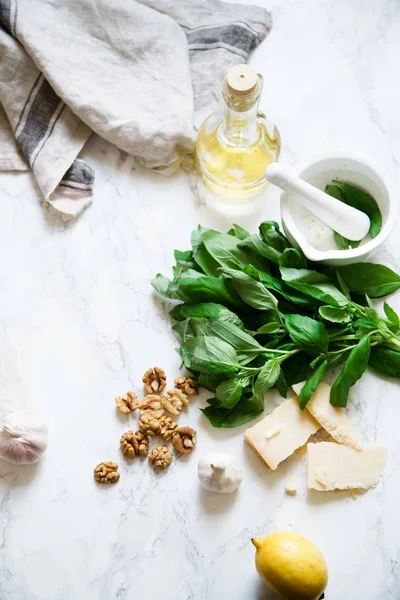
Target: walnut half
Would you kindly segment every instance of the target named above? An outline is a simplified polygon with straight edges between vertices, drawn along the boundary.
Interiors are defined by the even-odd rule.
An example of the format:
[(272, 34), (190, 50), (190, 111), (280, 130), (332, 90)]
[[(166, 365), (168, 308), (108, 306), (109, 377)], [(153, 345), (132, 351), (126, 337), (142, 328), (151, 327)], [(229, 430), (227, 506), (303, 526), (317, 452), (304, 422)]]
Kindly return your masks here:
[(165, 415), (161, 417), (160, 422), (161, 427), (160, 432), (161, 437), (166, 441), (171, 440), (174, 434), (178, 428), (178, 424), (169, 416)]
[(192, 451), (196, 442), (196, 431), (189, 427), (185, 426), (185, 427), (178, 428), (173, 437), (172, 440), (173, 445), (176, 451), (182, 454), (190, 454)]
[(155, 447), (152, 451), (149, 456), (149, 461), (153, 468), (161, 469), (165, 469), (171, 464), (172, 458), (172, 454), (167, 446), (160, 446)]
[(152, 437), (160, 435), (161, 429), (161, 425), (160, 420), (162, 416), (158, 414), (158, 411), (148, 410), (143, 410), (141, 414), (139, 421), (139, 427), (140, 431), (144, 434)]
[(183, 392), (188, 395), (198, 395), (198, 387), (197, 382), (194, 378), (187, 376), (182, 376), (177, 378), (176, 378), (174, 382), (176, 387)]
[(109, 460), (108, 462), (103, 462), (97, 465), (94, 470), (94, 477), (96, 481), (103, 484), (106, 483), (115, 483), (119, 481), (120, 475), (118, 471), (118, 464)]
[(164, 410), (161, 405), (160, 398), (161, 397), (151, 394), (142, 399), (139, 404), (140, 413), (139, 428), (144, 434), (151, 436), (155, 436), (160, 434), (161, 428), (160, 420), (164, 414)]
[(172, 414), (176, 416), (180, 414), (183, 406), (189, 406), (189, 402), (186, 395), (179, 389), (175, 388), (175, 389), (168, 391), (167, 394), (163, 394), (161, 398), (161, 402), (162, 406)]
[(142, 456), (146, 456), (148, 454), (149, 446), (149, 437), (141, 431), (137, 431), (135, 434), (132, 430), (128, 430), (121, 438), (120, 441), (121, 449), (124, 455), (129, 458), (133, 458), (138, 455)]
[(139, 403), (139, 409), (140, 411), (149, 410), (157, 411), (162, 410), (162, 412), (164, 412), (162, 408), (161, 402), (161, 398), (157, 395), (153, 394), (152, 394), (145, 396)]
[(157, 367), (153, 367), (155, 368), (148, 369), (143, 376), (142, 381), (143, 381), (145, 390), (147, 394), (161, 393), (165, 389), (166, 385), (166, 377), (165, 373), (162, 368)]
[(134, 392), (130, 391), (121, 397), (117, 396), (115, 400), (116, 405), (119, 411), (125, 414), (129, 414), (131, 412), (135, 411), (138, 406), (137, 396)]

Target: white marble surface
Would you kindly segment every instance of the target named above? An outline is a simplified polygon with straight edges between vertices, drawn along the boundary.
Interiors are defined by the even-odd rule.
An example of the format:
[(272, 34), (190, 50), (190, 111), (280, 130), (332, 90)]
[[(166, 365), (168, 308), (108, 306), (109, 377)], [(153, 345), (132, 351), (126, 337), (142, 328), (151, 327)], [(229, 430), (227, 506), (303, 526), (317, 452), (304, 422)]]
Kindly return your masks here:
[[(365, 444), (385, 443), (390, 451), (386, 471), (379, 486), (354, 500), (346, 493), (317, 494), (305, 491), (305, 458), (295, 457), (271, 474), (243, 443), (243, 428), (229, 431), (212, 430), (198, 412), (199, 399), (181, 419), (198, 429), (198, 448), (193, 456), (175, 461), (169, 471), (156, 477), (146, 463), (124, 461), (119, 454), (119, 438), (132, 422), (116, 413), (112, 399), (132, 387), (140, 392), (141, 374), (155, 363), (165, 368), (171, 381), (178, 372), (179, 362), (165, 307), (153, 296), (149, 281), (158, 271), (169, 272), (173, 248), (188, 248), (190, 232), (199, 223), (224, 228), (229, 222), (217, 217), (195, 200), (184, 172), (168, 180), (144, 172), (132, 159), (95, 137), (83, 152), (97, 172), (95, 203), (75, 222), (65, 222), (42, 203), (30, 174), (0, 174), (0, 413), (27, 407), (47, 413), (50, 427), (49, 449), (35, 469), (0, 464), (0, 600), (130, 600), (135, 598), (177, 600), (266, 600), (253, 565), (252, 536), (290, 527), (314, 541), (325, 554), (331, 575), (326, 600), (396, 600), (400, 598), (399, 502), (400, 486), (399, 385), (367, 374), (352, 392), (350, 417)], [(284, 143), (284, 160), (290, 164), (313, 152), (339, 147), (363, 152), (378, 160), (396, 184), (400, 155), (400, 3), (396, 0), (272, 0), (264, 3), (273, 10), (275, 27), (250, 60), (265, 76), (263, 107), (279, 123)], [(235, 452), (245, 466), (245, 479), (237, 496), (221, 497), (201, 491), (197, 481), (197, 457), (213, 447)], [(93, 482), (92, 469), (101, 459), (120, 462), (121, 480), (115, 487), (99, 487)], [(400, 269), (399, 226), (378, 258)], [(267, 196), (263, 212), (243, 224), (254, 228), (260, 220), (277, 215), (276, 197)], [(289, 473), (297, 476), (300, 490), (294, 498), (285, 495), (285, 478)], [(391, 301), (400, 310), (399, 295)]]

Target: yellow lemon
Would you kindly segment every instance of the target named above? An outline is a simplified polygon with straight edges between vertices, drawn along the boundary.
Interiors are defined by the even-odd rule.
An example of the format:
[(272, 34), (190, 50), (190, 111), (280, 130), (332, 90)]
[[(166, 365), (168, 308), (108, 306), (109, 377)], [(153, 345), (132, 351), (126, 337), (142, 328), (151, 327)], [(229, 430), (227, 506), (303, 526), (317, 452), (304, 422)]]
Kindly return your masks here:
[(263, 538), (259, 537), (253, 538), (252, 542), (256, 548), (256, 567), (259, 575), (269, 589), (279, 595), (285, 600), (318, 600), (325, 590), (328, 580), (328, 572), (326, 563), (320, 551), (309, 541), (303, 537), (293, 532), (277, 532)]

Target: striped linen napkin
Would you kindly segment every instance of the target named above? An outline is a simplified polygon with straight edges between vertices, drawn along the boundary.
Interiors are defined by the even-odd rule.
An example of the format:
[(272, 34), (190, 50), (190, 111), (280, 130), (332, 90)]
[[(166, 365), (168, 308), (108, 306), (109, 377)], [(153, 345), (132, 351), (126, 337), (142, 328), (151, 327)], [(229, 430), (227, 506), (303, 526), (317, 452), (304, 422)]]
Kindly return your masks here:
[(62, 213), (77, 215), (91, 202), (95, 174), (88, 164), (77, 157), (93, 131), (135, 157), (146, 167), (168, 174), (176, 169), (183, 155), (193, 149), (196, 127), (219, 101), (222, 78), (231, 65), (244, 62), (250, 50), (263, 40), (271, 28), (270, 14), (262, 8), (209, 0), (39, 0), (0, 0), (0, 170), (32, 170), (44, 198)]

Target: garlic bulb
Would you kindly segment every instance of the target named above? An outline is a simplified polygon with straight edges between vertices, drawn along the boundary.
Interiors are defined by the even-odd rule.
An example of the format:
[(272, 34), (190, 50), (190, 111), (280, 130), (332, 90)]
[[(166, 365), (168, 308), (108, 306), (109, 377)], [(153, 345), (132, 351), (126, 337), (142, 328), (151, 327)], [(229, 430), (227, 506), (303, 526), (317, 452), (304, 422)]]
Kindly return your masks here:
[(227, 453), (215, 452), (210, 452), (203, 456), (198, 463), (198, 476), (202, 485), (206, 490), (219, 493), (231, 493), (237, 489), (241, 483), (243, 478), (242, 469), (233, 456)]
[(47, 426), (39, 416), (27, 411), (9, 413), (3, 425), (3, 429), (6, 435), (0, 440), (0, 458), (14, 464), (32, 464), (37, 462), (47, 447)]

